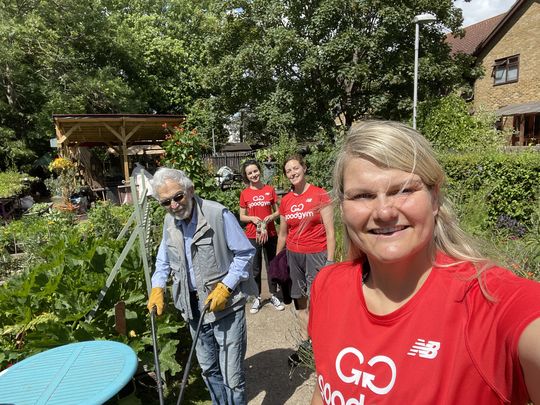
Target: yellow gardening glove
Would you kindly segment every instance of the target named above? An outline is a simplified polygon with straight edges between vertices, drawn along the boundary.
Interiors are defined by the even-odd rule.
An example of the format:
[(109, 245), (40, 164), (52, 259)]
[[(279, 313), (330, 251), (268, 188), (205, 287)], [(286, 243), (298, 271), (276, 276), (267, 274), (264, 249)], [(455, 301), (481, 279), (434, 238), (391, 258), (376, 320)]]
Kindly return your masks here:
[(156, 287), (152, 288), (150, 296), (148, 302), (147, 307), (150, 312), (152, 311), (154, 306), (156, 307), (156, 312), (158, 316), (162, 314), (163, 313), (164, 305), (164, 289), (159, 287)]
[(205, 302), (205, 306), (210, 302), (209, 310), (212, 312), (220, 311), (224, 309), (228, 299), (230, 297), (231, 293), (230, 289), (226, 285), (219, 281), (216, 286), (212, 292), (208, 296)]

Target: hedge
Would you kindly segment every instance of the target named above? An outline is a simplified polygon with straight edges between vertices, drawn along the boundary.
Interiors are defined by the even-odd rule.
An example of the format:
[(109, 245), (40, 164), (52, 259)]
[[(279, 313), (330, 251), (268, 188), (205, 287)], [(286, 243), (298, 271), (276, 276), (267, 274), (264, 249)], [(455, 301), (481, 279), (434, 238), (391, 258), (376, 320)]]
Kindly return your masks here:
[(474, 198), (485, 206), (487, 226), (506, 227), (518, 233), (531, 224), (531, 217), (534, 211), (538, 211), (540, 191), (540, 153), (533, 151), (527, 151), (516, 153), (500, 152), (457, 154), (444, 154), (439, 157), (447, 173), (449, 194), (461, 204), (469, 202)]

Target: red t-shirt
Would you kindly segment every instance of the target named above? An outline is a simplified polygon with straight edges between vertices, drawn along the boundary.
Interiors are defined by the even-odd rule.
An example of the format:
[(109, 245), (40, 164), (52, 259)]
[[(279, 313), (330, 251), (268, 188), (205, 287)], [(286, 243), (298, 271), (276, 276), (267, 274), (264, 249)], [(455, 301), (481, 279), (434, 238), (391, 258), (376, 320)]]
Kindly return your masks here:
[[(434, 267), (424, 284), (414, 297), (397, 310), (387, 315), (379, 316), (369, 312), (363, 297), (361, 267), (357, 262), (346, 262), (323, 268), (318, 274), (311, 288), (309, 332), (312, 339), (319, 388), (325, 404), (483, 404), (526, 404), (528, 397), (517, 353), (518, 340), (525, 327), (540, 315), (540, 283), (519, 278), (506, 269), (494, 268), (488, 270), (482, 275), (489, 292), (495, 299), (495, 303), (488, 301), (483, 294), (476, 279), (470, 279), (475, 271), (469, 262), (447, 267)], [(452, 260), (442, 254), (437, 259)]]
[(310, 184), (306, 191), (299, 195), (291, 191), (283, 197), (279, 209), (280, 215), (285, 217), (288, 233), (287, 232), (286, 246), (288, 250), (299, 253), (316, 253), (326, 251), (326, 234), (323, 222), (320, 214), (320, 210), (330, 203), (330, 198), (325, 190)]
[[(240, 207), (246, 209), (247, 215), (252, 216), (256, 216), (262, 219), (271, 214), (272, 214), (272, 206), (277, 203), (277, 195), (274, 188), (268, 185), (265, 185), (259, 190), (249, 187), (243, 190), (240, 195)], [(251, 239), (256, 239), (256, 226), (253, 222), (249, 222), (246, 227), (245, 232), (247, 237)], [(272, 237), (277, 235), (277, 234), (273, 220), (272, 222), (267, 223), (267, 228), (268, 236)]]

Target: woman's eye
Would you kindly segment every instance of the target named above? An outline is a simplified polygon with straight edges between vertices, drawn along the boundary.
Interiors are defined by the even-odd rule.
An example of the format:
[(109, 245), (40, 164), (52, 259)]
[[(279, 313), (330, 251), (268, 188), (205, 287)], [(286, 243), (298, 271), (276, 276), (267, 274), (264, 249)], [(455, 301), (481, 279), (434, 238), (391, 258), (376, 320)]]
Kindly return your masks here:
[(415, 190), (415, 188), (414, 187), (406, 187), (398, 189), (397, 189), (387, 194), (391, 196), (397, 195), (395, 196), (406, 195), (413, 193)]
[(353, 200), (359, 200), (372, 199), (374, 198), (374, 194), (366, 193), (360, 193), (358, 194), (352, 195), (350, 199)]

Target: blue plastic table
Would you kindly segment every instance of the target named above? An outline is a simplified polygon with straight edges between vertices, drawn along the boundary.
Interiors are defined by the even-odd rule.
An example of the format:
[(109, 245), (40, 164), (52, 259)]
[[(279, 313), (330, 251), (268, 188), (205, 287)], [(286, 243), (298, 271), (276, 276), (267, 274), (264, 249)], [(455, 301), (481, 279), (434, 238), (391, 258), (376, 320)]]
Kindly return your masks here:
[(0, 405), (39, 405), (43, 404), (52, 405), (80, 405), (101, 404), (111, 398), (125, 386), (133, 376), (137, 367), (137, 357), (134, 351), (127, 345), (111, 341), (88, 341), (65, 345), (31, 356), (0, 373)]

